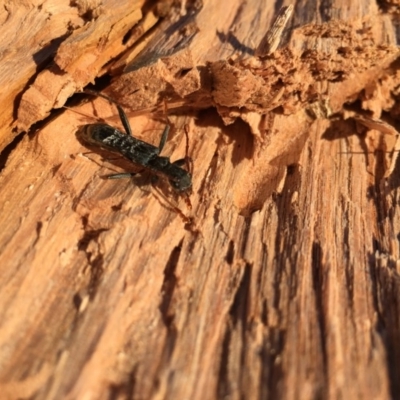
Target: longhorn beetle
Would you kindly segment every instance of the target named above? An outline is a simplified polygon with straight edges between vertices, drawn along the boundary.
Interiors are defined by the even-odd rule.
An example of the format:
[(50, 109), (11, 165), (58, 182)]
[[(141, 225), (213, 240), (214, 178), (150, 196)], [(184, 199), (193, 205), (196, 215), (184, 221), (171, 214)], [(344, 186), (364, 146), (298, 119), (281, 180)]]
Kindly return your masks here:
[[(166, 142), (170, 128), (170, 126), (166, 125), (161, 137), (160, 143), (158, 147), (145, 142), (134, 137), (127, 117), (123, 109), (114, 101), (103, 94), (86, 90), (84, 93), (100, 96), (108, 100), (116, 105), (125, 132), (122, 132), (116, 128), (106, 124), (102, 123), (91, 124), (85, 125), (78, 130), (77, 137), (84, 145), (97, 147), (104, 150), (121, 155), (133, 163), (150, 170), (157, 175), (166, 177), (169, 181), (174, 190), (181, 193), (189, 192), (192, 186), (192, 178), (190, 172), (180, 167), (185, 164), (185, 160), (178, 160), (171, 163), (169, 157), (159, 156)], [(111, 180), (133, 175), (130, 173), (121, 173), (108, 176)]]

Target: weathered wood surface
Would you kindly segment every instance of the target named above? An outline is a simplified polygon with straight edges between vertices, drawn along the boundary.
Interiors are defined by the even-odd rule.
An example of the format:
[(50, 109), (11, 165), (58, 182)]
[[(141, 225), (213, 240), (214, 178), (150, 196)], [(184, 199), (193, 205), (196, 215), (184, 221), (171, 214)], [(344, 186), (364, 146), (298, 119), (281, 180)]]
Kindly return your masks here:
[[(184, 125), (189, 126), (189, 154), (194, 163), (192, 209), (162, 181), (153, 186), (145, 176), (127, 180), (112, 181), (101, 179), (118, 168), (82, 147), (75, 135), (79, 126), (94, 121), (74, 111), (101, 117), (118, 126), (115, 108), (100, 98), (59, 113), (33, 134), (25, 135), (9, 156), (1, 174), (0, 255), (0, 377), (2, 398), (67, 399), (212, 399), (216, 398), (353, 399), (394, 399), (400, 392), (399, 304), (400, 298), (399, 259), (398, 166), (391, 151), (396, 145), (398, 67), (394, 15), (368, 1), (336, 2), (317, 10), (312, 2), (297, 2), (285, 44), (266, 61), (274, 74), (272, 78), (284, 88), (273, 109), (252, 109), (247, 99), (242, 109), (236, 104), (222, 105), (215, 94), (216, 86), (200, 79), (197, 93), (189, 83), (196, 82), (197, 67), (209, 74), (236, 52), (228, 43), (240, 43), (242, 52), (257, 47), (277, 11), (275, 5), (252, 2), (206, 2), (194, 20), (200, 30), (185, 49), (149, 66), (120, 75), (123, 64), (133, 59), (129, 52), (105, 66), (116, 54), (110, 49), (106, 55), (91, 48), (83, 53), (94, 67), (80, 82), (80, 67), (67, 72), (75, 89), (108, 72), (115, 75), (107, 92), (125, 105), (135, 134), (148, 142), (157, 143), (165, 120), (159, 100), (165, 84), (173, 133), (163, 153), (175, 160), (185, 155)], [(27, 126), (44, 117), (50, 104), (63, 105), (57, 88), (48, 98), (52, 100), (31, 120), (22, 120), (23, 112), (40, 97), (23, 94), (18, 113), (9, 104), (31, 81), (42, 89), (51, 68), (34, 77), (34, 68), (19, 61), (24, 74), (2, 94), (8, 115), (1, 127), (10, 126), (12, 112), (22, 118), (13, 125)], [(333, 114), (329, 119), (311, 113), (314, 105), (328, 104)], [(161, 40), (167, 19), (145, 41), (151, 53), (151, 41)], [(231, 61), (239, 70), (254, 72), (245, 66), (251, 55)], [(132, 107), (147, 93), (148, 98), (139, 108), (160, 110), (152, 115)], [(189, 223), (174, 210), (176, 206), (193, 221)], [(187, 91), (174, 108), (179, 90)], [(184, 65), (185, 74), (172, 75)], [(146, 47), (140, 42), (132, 53)], [(295, 55), (291, 65), (285, 55)], [(316, 80), (310, 91), (310, 76)], [(75, 65), (73, 56), (67, 66)]]

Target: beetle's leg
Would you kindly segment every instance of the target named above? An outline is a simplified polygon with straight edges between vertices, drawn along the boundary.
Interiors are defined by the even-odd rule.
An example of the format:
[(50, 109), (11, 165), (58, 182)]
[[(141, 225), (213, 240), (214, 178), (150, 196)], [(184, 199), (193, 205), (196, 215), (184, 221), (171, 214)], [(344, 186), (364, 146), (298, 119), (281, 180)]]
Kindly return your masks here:
[(159, 146), (158, 147), (158, 154), (160, 154), (167, 140), (170, 129), (170, 125), (166, 125), (162, 134)]
[[(189, 166), (187, 165), (192, 163), (192, 159), (189, 157), (184, 157), (186, 158), (179, 159), (173, 162), (172, 164), (179, 166), (184, 166), (188, 167)], [(190, 170), (189, 171), (190, 173)]]
[(131, 173), (125, 172), (127, 173), (120, 173), (109, 175), (108, 174), (107, 179), (121, 179), (130, 178), (137, 174), (135, 173)]
[(181, 158), (183, 159), (179, 159), (173, 162), (172, 164), (176, 165), (180, 167), (185, 165), (186, 163), (186, 158)]
[(103, 158), (104, 161), (110, 162), (118, 160), (125, 159), (125, 157), (121, 156), (117, 157), (113, 157), (113, 158), (106, 157), (108, 158)]
[(120, 117), (120, 119), (124, 127), (125, 131), (129, 136), (133, 136), (131, 128), (127, 117), (126, 114), (122, 108), (122, 107), (117, 104), (116, 105), (117, 109)]
[[(114, 100), (108, 96), (98, 92), (88, 89), (86, 89), (82, 91), (82, 93), (91, 94), (89, 95), (99, 96), (115, 104), (118, 110), (119, 115), (122, 123), (124, 127), (125, 131), (128, 135), (133, 136), (131, 128), (127, 117), (126, 114), (120, 105)], [(133, 93), (137, 92), (140, 89), (136, 89)]]

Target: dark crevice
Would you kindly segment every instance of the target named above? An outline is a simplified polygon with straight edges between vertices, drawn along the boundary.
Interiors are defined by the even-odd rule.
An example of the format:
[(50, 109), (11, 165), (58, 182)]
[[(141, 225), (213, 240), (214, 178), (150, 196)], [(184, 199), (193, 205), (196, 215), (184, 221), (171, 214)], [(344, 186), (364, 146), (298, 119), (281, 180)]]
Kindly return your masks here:
[(177, 330), (174, 323), (175, 314), (171, 307), (174, 292), (178, 281), (175, 273), (179, 260), (182, 248), (183, 240), (182, 238), (178, 245), (172, 251), (164, 270), (164, 279), (161, 291), (161, 301), (159, 307), (162, 319), (167, 329), (167, 335), (164, 346), (163, 359), (165, 364), (167, 364), (171, 356), (174, 349), (178, 334)]
[[(233, 303), (229, 312), (233, 324), (233, 328), (239, 329), (241, 333), (241, 351), (239, 365), (243, 366), (246, 365), (246, 354), (248, 350), (247, 345), (248, 330), (250, 323), (250, 317), (248, 314), (248, 307), (250, 292), (251, 281), (253, 266), (247, 262), (244, 267), (244, 272), (240, 283), (235, 295)], [(240, 398), (244, 398), (243, 393), (242, 393)]]
[(123, 204), (122, 200), (121, 202), (117, 204), (112, 206), (111, 209), (112, 211), (116, 212), (121, 211)]
[(73, 297), (73, 303), (76, 310), (79, 311), (81, 305), (83, 300), (80, 294), (79, 293), (75, 293), (75, 295)]
[(221, 201), (219, 200), (214, 208), (213, 218), (215, 226), (219, 225), (220, 224), (221, 208)]
[(244, 329), (246, 327), (247, 319), (247, 308), (248, 298), (250, 291), (251, 280), (252, 268), (251, 264), (247, 263), (244, 268), (244, 272), (239, 286), (236, 292), (234, 300), (229, 313), (232, 319), (234, 326), (241, 322)]
[(222, 349), (218, 375), (217, 398), (222, 399), (229, 398), (231, 395), (233, 390), (230, 383), (229, 371), (228, 370), (230, 349), (231, 337), (231, 331), (229, 326), (227, 325), (224, 338), (222, 344)]
[(174, 74), (175, 78), (180, 79), (184, 78), (184, 77), (194, 69), (190, 68), (187, 68), (185, 69), (181, 69)]
[(62, 163), (57, 163), (59, 164), (54, 165), (51, 169), (52, 176), (54, 177), (62, 166)]
[[(263, 297), (261, 301), (261, 308), (260, 319), (263, 325), (268, 326), (270, 323), (269, 318), (269, 314), (268, 299), (264, 297)], [(263, 265), (265, 265), (264, 263)]]
[(178, 264), (182, 248), (183, 240), (182, 238), (178, 245), (173, 249), (167, 262), (164, 271), (164, 279), (161, 291), (162, 298), (159, 307), (164, 323), (168, 328), (171, 323), (173, 319), (173, 315), (169, 315), (169, 309), (177, 282), (177, 278), (175, 274), (176, 268)]
[(251, 226), (251, 217), (245, 217), (244, 220), (244, 227), (241, 240), (240, 257), (244, 258), (248, 240), (249, 235)]
[(386, 0), (377, 0), (376, 3), (378, 7), (381, 14), (388, 13), (390, 12), (391, 7), (396, 7), (397, 9), (398, 5), (394, 3), (396, 2), (389, 2)]
[(0, 156), (0, 172), (3, 170), (7, 163), (9, 157), (13, 151), (18, 145), (21, 141), (23, 137), (23, 135), (18, 135), (12, 140), (10, 144), (9, 144), (1, 151)]
[(234, 264), (233, 263), (235, 250), (235, 246), (233, 240), (230, 240), (229, 243), (227, 253), (225, 257), (226, 262), (230, 265)]
[(71, 33), (67, 32), (61, 36), (53, 39), (45, 46), (35, 53), (34, 53), (32, 57), (35, 62), (37, 66), (42, 66), (43, 64), (53, 60), (53, 58), (61, 44), (69, 37)]
[[(351, 259), (350, 248), (349, 250), (350, 234), (350, 230), (347, 222), (350, 221), (349, 211), (347, 207), (343, 205), (342, 209), (344, 210), (344, 215), (342, 219), (344, 225), (343, 234), (343, 255), (344, 259), (349, 260)], [(348, 299), (350, 308), (353, 309), (354, 293), (354, 271), (352, 265), (348, 264), (344, 269), (345, 275), (347, 294), (348, 292)]]
[(312, 281), (315, 299), (315, 306), (319, 328), (323, 363), (322, 367), (325, 380), (327, 376), (327, 361), (328, 357), (327, 352), (327, 342), (326, 344), (327, 334), (325, 316), (326, 316), (324, 304), (325, 269), (322, 263), (323, 255), (322, 247), (318, 242), (314, 242), (312, 249), (311, 260), (312, 258)]
[(38, 221), (36, 225), (36, 237), (34, 242), (32, 246), (32, 247), (36, 246), (36, 245), (40, 238), (41, 232), (43, 227), (43, 223), (40, 221)]

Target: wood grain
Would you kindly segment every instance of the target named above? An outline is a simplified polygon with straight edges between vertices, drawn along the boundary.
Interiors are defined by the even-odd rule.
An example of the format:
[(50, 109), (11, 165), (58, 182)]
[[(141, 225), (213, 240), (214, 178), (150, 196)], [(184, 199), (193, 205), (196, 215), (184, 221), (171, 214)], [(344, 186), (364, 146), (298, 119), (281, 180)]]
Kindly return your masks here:
[[(83, 21), (83, 9), (64, 5), (80, 22), (51, 55), (70, 78), (72, 91), (106, 73), (113, 77), (105, 91), (126, 108), (135, 136), (156, 145), (168, 118), (172, 131), (163, 154), (176, 161), (186, 155), (185, 125), (189, 128), (189, 155), (193, 161), (192, 208), (161, 179), (154, 182), (144, 173), (129, 180), (107, 180), (102, 177), (120, 169), (113, 162), (85, 149), (75, 137), (79, 127), (99, 117), (120, 128), (115, 106), (100, 98), (90, 98), (63, 111), (52, 112), (50, 118), (13, 146), (1, 172), (0, 215), (0, 382), (2, 398), (63, 399), (277, 399), (396, 399), (399, 388), (399, 239), (397, 136), (399, 77), (395, 12), (364, 0), (316, 4), (309, 1), (297, 1), (280, 47), (263, 61), (252, 54), (268, 30), (282, 3), (245, 2), (200, 3), (187, 1), (185, 15), (180, 5), (162, 1), (157, 8), (136, 6), (127, 14), (103, 1), (92, 22)], [(10, 99), (21, 99), (14, 125), (27, 126), (43, 118), (56, 101), (61, 106), (67, 96), (48, 76), (54, 73), (54, 64), (39, 72), (27, 61), (16, 74), (16, 82), (1, 94), (6, 109), (2, 126), (9, 129), (12, 113), (16, 111)], [(103, 18), (119, 29), (102, 52), (97, 41), (103, 31), (90, 32), (90, 26)], [(135, 35), (125, 18), (134, 25), (139, 12), (148, 32)], [(32, 95), (38, 83), (49, 90), (48, 104)], [(49, 3), (31, 11), (39, 20)], [(146, 58), (152, 62), (134, 71), (133, 64)], [(120, 42), (127, 30), (133, 32), (131, 42)], [(67, 14), (54, 10), (52, 18), (65, 19)], [(17, 7), (8, 18), (22, 18)], [(27, 104), (37, 104), (37, 114), (31, 113)], [(164, 38), (169, 25), (176, 34)], [(17, 63), (20, 52), (8, 57)], [(41, 41), (32, 40), (31, 50)], [(232, 96), (234, 86), (239, 97)]]

